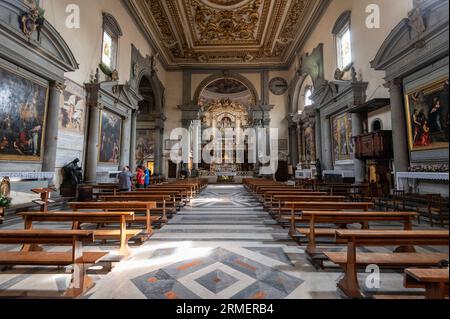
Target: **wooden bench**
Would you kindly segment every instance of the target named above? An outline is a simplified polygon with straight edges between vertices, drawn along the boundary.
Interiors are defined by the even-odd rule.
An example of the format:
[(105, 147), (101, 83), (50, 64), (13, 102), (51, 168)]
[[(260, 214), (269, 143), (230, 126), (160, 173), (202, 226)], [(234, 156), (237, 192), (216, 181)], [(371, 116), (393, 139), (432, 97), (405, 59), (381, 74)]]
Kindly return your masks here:
[(277, 195), (273, 196), (272, 206), (269, 207), (269, 212), (277, 215), (281, 216), (283, 211), (291, 211), (291, 208), (285, 205), (286, 202), (291, 202), (295, 201), (296, 202), (343, 202), (347, 199), (342, 196), (337, 196), (317, 195), (313, 193), (310, 195)]
[(357, 247), (366, 246), (388, 246), (411, 245), (434, 246), (448, 246), (449, 235), (449, 231), (432, 231), (368, 230), (336, 230), (336, 237), (337, 243), (347, 243), (347, 252), (324, 252), (328, 259), (344, 269), (345, 275), (343, 279), (339, 281), (338, 286), (349, 298), (358, 298), (362, 297), (357, 277), (357, 268), (374, 264), (380, 267), (398, 268), (421, 267), (431, 267), (439, 265), (444, 259), (448, 259), (448, 253), (357, 253)]
[(66, 266), (73, 265), (71, 285), (64, 295), (68, 297), (76, 297), (86, 292), (92, 285), (92, 281), (86, 274), (86, 270), (92, 265), (96, 263), (109, 253), (102, 252), (83, 252), (82, 245), (83, 242), (90, 243), (94, 242), (94, 232), (86, 230), (0, 230), (0, 244), (12, 244), (16, 245), (27, 244), (64, 245), (71, 245), (71, 252), (64, 253), (58, 252), (32, 252), (28, 251), (12, 252), (0, 252), (0, 264), (11, 266)]
[[(349, 224), (361, 224), (364, 229), (369, 229), (369, 222), (403, 222), (403, 230), (412, 230), (412, 220), (417, 217), (417, 213), (413, 212), (363, 212), (309, 211), (304, 211), (301, 216), (302, 219), (309, 222), (309, 228), (298, 228), (297, 232), (308, 237), (308, 242), (306, 252), (312, 263), (322, 268), (324, 259), (323, 251), (317, 249), (316, 237), (335, 237), (336, 232), (336, 228), (317, 228), (317, 224), (336, 224), (342, 226), (346, 226)], [(395, 251), (400, 252), (415, 252), (414, 246), (402, 246)], [(295, 240), (296, 234), (290, 234)]]
[(146, 235), (153, 235), (152, 222), (161, 222), (161, 217), (151, 217), (151, 210), (156, 208), (156, 202), (118, 202), (75, 202), (69, 203), (69, 207), (74, 211), (84, 210), (107, 211), (114, 211), (118, 212), (125, 211), (133, 211), (136, 215), (136, 212), (142, 211), (146, 211), (146, 216), (142, 218), (139, 216), (135, 216), (133, 220), (128, 220), (127, 223), (135, 223), (139, 224), (146, 223)]
[(161, 221), (167, 224), (168, 218), (167, 213), (176, 213), (176, 205), (175, 198), (168, 195), (150, 195), (144, 193), (141, 195), (139, 194), (135, 195), (126, 195), (104, 196), (100, 197), (101, 201), (106, 202), (153, 202), (157, 204), (152, 210), (153, 212), (158, 211), (162, 217)]
[(445, 299), (449, 294), (449, 268), (437, 269), (419, 269), (411, 268), (405, 270), (404, 280), (404, 284), (405, 288), (425, 288), (425, 299)]
[[(119, 239), (120, 243), (118, 255), (121, 256), (127, 256), (131, 253), (128, 244), (129, 240), (140, 234), (143, 230), (127, 230), (127, 222), (134, 220), (134, 212), (52, 212), (46, 213), (24, 212), (16, 214), (24, 219), (24, 228), (29, 230), (33, 228), (33, 222), (72, 222), (72, 230), (81, 229), (81, 225), (86, 223), (91, 224), (119, 224), (119, 230), (107, 229), (100, 229), (94, 230), (94, 235), (96, 240), (102, 240)], [(22, 251), (32, 251), (41, 250), (39, 247), (27, 245), (23, 247)]]
[(133, 196), (138, 195), (153, 195), (170, 196), (170, 198), (167, 202), (173, 202), (176, 207), (178, 208), (183, 207), (188, 201), (189, 203), (189, 196), (188, 192), (183, 191), (171, 190), (154, 190), (147, 189), (140, 191), (122, 192), (116, 195), (124, 196), (128, 196), (129, 195)]
[(290, 217), (282, 217), (282, 214), (279, 215), (279, 222), (290, 221), (290, 232), (291, 234), (295, 233), (296, 225), (296, 221), (302, 221), (302, 218), (296, 216), (296, 212), (301, 212), (305, 210), (338, 211), (348, 210), (363, 211), (367, 211), (374, 207), (374, 203), (370, 202), (285, 202), (284, 204), (286, 208), (289, 208), (290, 212)]
[(275, 190), (265, 191), (263, 195), (263, 200), (266, 204), (266, 202), (270, 202), (272, 201), (274, 196), (280, 195), (284, 196), (288, 195), (307, 196), (326, 196), (329, 194), (325, 192), (314, 192), (311, 190), (306, 190), (302, 189), (294, 190), (288, 189), (290, 190)]
[(118, 194), (119, 188), (118, 184), (94, 184), (96, 185), (92, 185), (93, 193), (93, 197), (94, 199), (98, 199), (100, 196), (109, 194), (114, 195)]

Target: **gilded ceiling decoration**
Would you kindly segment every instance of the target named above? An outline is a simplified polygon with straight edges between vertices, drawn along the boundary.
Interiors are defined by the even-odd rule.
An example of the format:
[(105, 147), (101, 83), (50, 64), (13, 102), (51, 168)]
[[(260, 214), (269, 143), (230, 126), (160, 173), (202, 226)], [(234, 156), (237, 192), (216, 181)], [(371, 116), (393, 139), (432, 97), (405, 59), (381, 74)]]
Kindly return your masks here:
[(169, 69), (177, 69), (181, 67), (216, 67), (231, 66), (257, 68), (262, 66), (275, 68), (288, 67), (292, 62), (295, 56), (295, 51), (307, 40), (307, 36), (331, 0), (143, 0), (123, 0), (133, 16), (159, 52), (160, 61)]
[(262, 0), (255, 0), (243, 7), (233, 10), (223, 10), (213, 9), (202, 3), (197, 0), (191, 0), (190, 3), (195, 12), (195, 27), (201, 41), (206, 41), (206, 45), (210, 41), (221, 41), (232, 43), (233, 41), (248, 40), (255, 40), (258, 26), (260, 19), (260, 11)]
[(242, 3), (246, 1), (247, 0), (207, 0), (210, 2), (214, 4), (220, 5), (223, 6), (234, 6), (234, 5)]

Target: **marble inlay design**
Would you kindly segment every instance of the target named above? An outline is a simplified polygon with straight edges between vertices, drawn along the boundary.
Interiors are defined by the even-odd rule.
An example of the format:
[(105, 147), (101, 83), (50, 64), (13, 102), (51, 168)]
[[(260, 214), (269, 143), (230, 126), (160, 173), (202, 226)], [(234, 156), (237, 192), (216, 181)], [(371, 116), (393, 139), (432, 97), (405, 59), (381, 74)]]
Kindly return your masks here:
[(200, 284), (211, 291), (216, 294), (220, 292), (234, 284), (239, 280), (235, 278), (220, 270), (216, 270), (196, 280)]
[[(245, 296), (249, 298), (257, 294), (259, 299), (274, 298), (284, 298), (301, 285), (304, 281), (240, 255), (233, 253), (218, 247), (205, 258), (188, 260), (174, 264), (151, 273), (132, 279), (132, 281), (147, 298), (159, 299), (165, 296), (178, 296), (186, 294), (186, 289), (198, 293), (199, 289), (195, 282), (215, 294), (204, 297), (215, 298), (218, 294), (240, 282), (242, 289), (235, 292), (234, 296)], [(234, 299), (238, 297), (228, 296)]]

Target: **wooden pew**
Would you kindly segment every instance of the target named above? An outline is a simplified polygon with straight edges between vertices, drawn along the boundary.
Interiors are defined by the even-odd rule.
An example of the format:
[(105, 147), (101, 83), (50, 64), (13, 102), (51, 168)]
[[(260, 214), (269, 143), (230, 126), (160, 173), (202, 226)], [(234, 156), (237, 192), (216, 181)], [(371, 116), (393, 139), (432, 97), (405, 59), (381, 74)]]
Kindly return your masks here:
[(197, 186), (193, 185), (159, 185), (156, 187), (152, 186), (145, 188), (141, 189), (137, 189), (134, 191), (139, 192), (145, 192), (155, 190), (163, 191), (161, 190), (170, 191), (177, 191), (183, 193), (183, 195), (186, 195), (187, 199), (194, 198), (198, 193)]
[[(110, 195), (115, 195), (117, 194), (119, 190), (117, 189), (119, 188), (118, 184), (112, 184), (106, 183), (104, 184), (98, 184), (92, 185), (93, 191), (93, 198), (96, 199), (103, 195), (107, 195), (112, 194)], [(93, 190), (98, 190), (96, 191)]]
[(156, 202), (141, 202), (143, 201), (135, 202), (119, 202), (73, 202), (69, 203), (69, 207), (74, 211), (86, 210), (105, 211), (131, 211), (135, 212), (144, 211), (146, 212), (146, 216), (142, 218), (139, 216), (135, 216), (133, 221), (128, 220), (127, 223), (136, 223), (140, 224), (144, 222), (146, 225), (146, 235), (153, 235), (152, 222), (160, 222), (162, 218), (158, 216), (153, 218), (151, 215), (151, 210), (156, 208)]
[(314, 192), (311, 190), (298, 189), (292, 190), (291, 189), (287, 190), (283, 189), (284, 190), (271, 190), (265, 191), (263, 195), (264, 195), (263, 200), (265, 203), (269, 201), (270, 202), (272, 201), (274, 196), (279, 195), (288, 195), (309, 196), (328, 196), (328, 193), (324, 192)]
[[(115, 223), (119, 224), (119, 230), (103, 229), (98, 229), (93, 231), (96, 240), (100, 240), (119, 239), (120, 243), (118, 255), (127, 257), (130, 254), (130, 250), (127, 242), (132, 238), (140, 234), (143, 230), (127, 230), (127, 222), (134, 220), (134, 212), (53, 212), (47, 213), (26, 212), (16, 214), (24, 219), (24, 227), (27, 231), (33, 228), (33, 222), (71, 222), (73, 230), (81, 229), (82, 224), (88, 223), (91, 224), (110, 224)], [(40, 247), (27, 245), (22, 248), (22, 251), (41, 251)]]
[(284, 203), (293, 201), (298, 202), (343, 202), (347, 199), (342, 196), (337, 196), (317, 195), (313, 193), (309, 195), (277, 195), (273, 196), (272, 206), (268, 208), (271, 214), (281, 216), (283, 211), (291, 211), (291, 208), (287, 207)]
[(339, 281), (338, 286), (349, 298), (361, 298), (362, 296), (357, 278), (357, 268), (367, 266), (373, 264), (380, 267), (397, 268), (424, 267), (429, 267), (438, 266), (442, 260), (448, 259), (448, 253), (357, 253), (357, 247), (368, 246), (387, 246), (410, 245), (433, 246), (448, 246), (449, 235), (449, 231), (424, 231), (376, 230), (336, 230), (336, 241), (342, 243), (347, 243), (347, 252), (324, 252), (331, 262), (341, 266), (344, 269), (345, 275), (343, 279)]
[(306, 210), (312, 210), (335, 211), (349, 210), (362, 211), (367, 211), (374, 207), (374, 203), (370, 202), (284, 202), (285, 207), (290, 208), (290, 217), (279, 216), (279, 222), (290, 221), (291, 225), (290, 232), (291, 234), (295, 233), (296, 225), (296, 221), (302, 221), (302, 218), (296, 216), (296, 212), (300, 212)]
[[(312, 256), (319, 253), (316, 247), (316, 237), (335, 237), (336, 229), (324, 228), (317, 228), (317, 224), (336, 224), (340, 225), (355, 224), (362, 224), (365, 229), (369, 229), (369, 222), (402, 222), (403, 224), (404, 230), (412, 230), (412, 221), (417, 217), (417, 213), (413, 212), (365, 212), (323, 211), (303, 211), (301, 215), (302, 220), (309, 222), (309, 228), (300, 229), (296, 229), (296, 231), (308, 237), (308, 244), (306, 252)], [(414, 251), (407, 249), (409, 253)], [(294, 237), (295, 233), (290, 235)]]
[(8, 251), (4, 252), (0, 252), (0, 264), (11, 266), (66, 266), (73, 265), (71, 285), (64, 295), (68, 297), (76, 297), (86, 292), (93, 285), (91, 279), (85, 274), (89, 266), (96, 263), (109, 253), (101, 252), (83, 252), (82, 245), (83, 242), (94, 243), (94, 232), (86, 230), (0, 230), (0, 244), (12, 244), (16, 245), (27, 244), (64, 245), (71, 245), (71, 252), (64, 253), (58, 252), (32, 252), (28, 251), (12, 252)]
[(139, 195), (127, 195), (105, 196), (101, 196), (100, 199), (104, 202), (153, 202), (157, 205), (151, 210), (161, 212), (162, 217), (161, 221), (166, 224), (168, 220), (167, 214), (168, 212), (172, 213), (176, 213), (176, 204), (174, 198), (169, 195), (149, 195), (145, 194)]
[(425, 288), (425, 299), (445, 299), (449, 294), (449, 268), (437, 269), (419, 269), (411, 268), (405, 270), (404, 280), (404, 284), (405, 288)]
[(177, 207), (181, 207), (185, 205), (189, 200), (189, 195), (188, 193), (184, 191), (174, 190), (152, 190), (147, 188), (147, 189), (139, 191), (124, 192), (120, 192), (120, 193), (116, 195), (166, 195), (171, 196), (171, 201), (175, 202), (175, 203)]

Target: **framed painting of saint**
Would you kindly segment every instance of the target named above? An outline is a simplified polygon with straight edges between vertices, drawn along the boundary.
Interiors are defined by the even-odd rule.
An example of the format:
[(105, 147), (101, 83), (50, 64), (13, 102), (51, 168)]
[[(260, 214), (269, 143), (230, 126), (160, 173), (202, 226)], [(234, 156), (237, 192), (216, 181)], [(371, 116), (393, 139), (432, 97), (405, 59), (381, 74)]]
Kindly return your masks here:
[(354, 146), (352, 136), (352, 118), (350, 113), (346, 113), (335, 116), (332, 120), (332, 133), (333, 151), (334, 161), (336, 162), (353, 160), (354, 156)]
[(48, 87), (42, 85), (34, 81), (4, 69), (0, 69), (0, 160), (35, 161), (39, 161), (42, 159), (43, 139), (45, 132), (45, 122), (48, 99)]
[(72, 82), (66, 81), (66, 89), (63, 94), (63, 102), (60, 108), (59, 123), (59, 129), (62, 130), (80, 134), (83, 134), (85, 125), (85, 100), (83, 94), (82, 89), (76, 87)]
[(136, 159), (137, 163), (143, 164), (147, 161), (154, 160), (155, 156), (155, 143), (154, 130), (139, 129), (137, 130), (136, 143)]
[(100, 125), (99, 144), (99, 163), (119, 164), (120, 158), (121, 133), (122, 125), (122, 118), (116, 114), (103, 110), (101, 113)]
[(449, 77), (407, 93), (405, 99), (409, 145), (411, 151), (429, 150), (443, 148), (448, 148), (449, 138), (448, 139), (449, 129), (449, 94), (448, 78)]

